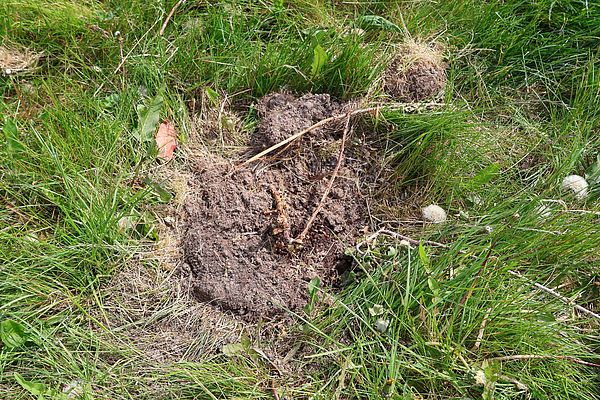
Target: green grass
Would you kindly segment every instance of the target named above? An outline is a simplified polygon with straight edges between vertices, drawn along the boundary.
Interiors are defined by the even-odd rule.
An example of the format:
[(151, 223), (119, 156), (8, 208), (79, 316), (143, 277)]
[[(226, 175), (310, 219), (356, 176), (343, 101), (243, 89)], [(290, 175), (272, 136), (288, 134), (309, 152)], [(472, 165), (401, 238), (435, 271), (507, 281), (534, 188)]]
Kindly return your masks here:
[[(273, 399), (271, 384), (293, 398), (417, 399), (421, 398), (548, 399), (600, 399), (598, 369), (577, 364), (564, 357), (600, 363), (598, 323), (530, 285), (532, 281), (554, 288), (581, 305), (599, 309), (598, 195), (581, 202), (560, 191), (563, 176), (590, 172), (600, 152), (600, 8), (593, 2), (570, 0), (483, 2), (469, 0), (429, 2), (224, 1), (214, 4), (188, 0), (175, 14), (162, 37), (157, 33), (175, 1), (144, 2), (136, 0), (85, 1), (53, 0), (10, 0), (0, 3), (0, 45), (26, 48), (42, 54), (37, 69), (22, 75), (0, 76), (2, 134), (0, 142), (0, 323), (11, 320), (24, 329), (19, 346), (0, 344), (0, 391), (6, 399), (35, 398), (16, 382), (15, 372), (29, 381), (44, 384), (44, 398), (61, 398), (63, 386), (80, 379), (83, 398)], [(168, 183), (157, 178), (152, 146), (139, 135), (137, 107), (160, 95), (165, 98), (160, 117), (176, 122), (183, 140), (191, 136), (188, 106), (210, 88), (246, 103), (274, 90), (325, 92), (346, 100), (368, 97), (379, 101), (378, 78), (407, 32), (415, 39), (440, 43), (449, 66), (444, 108), (412, 114), (384, 111), (374, 127), (390, 150), (398, 189), (410, 192), (426, 186), (426, 195), (407, 201), (436, 202), (448, 210), (452, 219), (442, 226), (406, 229), (414, 237), (444, 242), (449, 248), (427, 247), (409, 250), (382, 238), (364, 254), (355, 253), (358, 268), (334, 303), (300, 316), (290, 335), (302, 345), (289, 376), (277, 377), (265, 357), (249, 348), (229, 358), (212, 349), (196, 359), (157, 362), (141, 351), (130, 334), (131, 326), (145, 329), (185, 310), (151, 287), (146, 290), (158, 298), (156, 306), (132, 306), (120, 324), (107, 323), (112, 279), (151, 247), (156, 234), (156, 205), (171, 202)], [(365, 24), (364, 15), (381, 15), (390, 22), (382, 28)], [(518, 355), (548, 355), (556, 358), (497, 361), (493, 358)], [(159, 262), (146, 261), (144, 272), (160, 281)], [(269, 348), (271, 342), (250, 331), (255, 347)], [(124, 216), (138, 223), (134, 232), (119, 226)], [(384, 334), (374, 327), (379, 317), (391, 322)], [(550, 218), (539, 217), (540, 203), (553, 208)], [(313, 66), (320, 48), (326, 55), (322, 66)], [(372, 316), (368, 309), (382, 304), (383, 316)], [(483, 371), (487, 385), (477, 385), (475, 377)], [(516, 270), (530, 281), (510, 275)], [(365, 35), (351, 30), (361, 26)]]

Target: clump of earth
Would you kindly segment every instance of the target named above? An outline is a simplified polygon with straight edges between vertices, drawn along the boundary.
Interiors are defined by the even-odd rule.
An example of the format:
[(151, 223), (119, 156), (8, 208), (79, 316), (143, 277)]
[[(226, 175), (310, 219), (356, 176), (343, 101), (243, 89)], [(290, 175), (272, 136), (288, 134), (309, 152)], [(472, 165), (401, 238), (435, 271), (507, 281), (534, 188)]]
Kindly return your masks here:
[[(344, 252), (367, 227), (367, 205), (359, 187), (370, 179), (361, 161), (348, 150), (330, 193), (302, 245), (290, 244), (290, 238), (297, 238), (320, 201), (339, 157), (342, 126), (334, 125), (309, 133), (283, 152), (241, 169), (235, 169), (228, 159), (209, 156), (196, 160), (193, 167), (195, 196), (185, 204), (186, 226), (183, 243), (185, 259), (193, 278), (194, 293), (198, 299), (232, 312), (249, 321), (272, 317), (290, 311), (300, 311), (308, 302), (308, 283), (317, 276), (324, 285), (335, 284), (351, 262)], [(298, 98), (290, 94), (276, 93), (262, 98), (257, 105), (260, 122), (248, 145), (257, 151), (280, 141), (321, 120), (343, 112), (343, 105), (324, 94), (308, 94)]]
[[(341, 110), (342, 105), (327, 94), (308, 94), (298, 98), (286, 93), (273, 93), (263, 97), (258, 103), (257, 108), (258, 114), (261, 119), (255, 137), (255, 145), (264, 146), (271, 146), (316, 123), (333, 115)], [(310, 134), (314, 138), (322, 135), (323, 129), (317, 129)]]
[(441, 55), (434, 49), (422, 44), (411, 43), (404, 46), (398, 56), (394, 59), (386, 70), (384, 76), (384, 90), (397, 100), (407, 102), (419, 102), (433, 97), (438, 94), (444, 89), (447, 80), (446, 73), (446, 66), (442, 59)]

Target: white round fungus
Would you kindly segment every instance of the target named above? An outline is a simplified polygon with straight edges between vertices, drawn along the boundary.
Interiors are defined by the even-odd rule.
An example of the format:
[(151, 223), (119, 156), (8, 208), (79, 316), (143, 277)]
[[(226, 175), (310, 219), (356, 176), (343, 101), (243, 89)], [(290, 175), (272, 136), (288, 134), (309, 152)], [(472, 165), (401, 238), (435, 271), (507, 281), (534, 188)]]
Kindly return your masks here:
[(447, 215), (445, 211), (439, 205), (432, 204), (422, 209), (423, 219), (428, 222), (435, 223), (442, 223), (446, 221)]
[(582, 199), (586, 197), (588, 193), (588, 184), (586, 180), (582, 177), (578, 175), (569, 175), (563, 179), (561, 187), (564, 190), (570, 190), (575, 193), (575, 196), (580, 199)]
[(385, 333), (389, 326), (390, 322), (390, 320), (380, 318), (376, 321), (375, 326), (378, 331), (382, 333)]

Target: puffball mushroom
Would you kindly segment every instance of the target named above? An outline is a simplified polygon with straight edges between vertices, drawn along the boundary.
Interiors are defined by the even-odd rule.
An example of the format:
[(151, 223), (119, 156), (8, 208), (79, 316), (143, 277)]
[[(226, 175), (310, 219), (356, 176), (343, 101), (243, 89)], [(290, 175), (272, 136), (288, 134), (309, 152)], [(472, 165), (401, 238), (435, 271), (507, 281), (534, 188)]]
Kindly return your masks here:
[(381, 318), (376, 321), (375, 326), (378, 331), (382, 333), (385, 333), (389, 326), (390, 322), (390, 320)]
[(428, 222), (435, 223), (442, 223), (446, 221), (447, 215), (444, 209), (437, 205), (433, 204), (422, 209), (423, 219)]
[(579, 199), (583, 199), (587, 196), (588, 192), (588, 184), (586, 180), (582, 177), (578, 175), (569, 175), (563, 179), (561, 187), (564, 190), (571, 190), (575, 195)]

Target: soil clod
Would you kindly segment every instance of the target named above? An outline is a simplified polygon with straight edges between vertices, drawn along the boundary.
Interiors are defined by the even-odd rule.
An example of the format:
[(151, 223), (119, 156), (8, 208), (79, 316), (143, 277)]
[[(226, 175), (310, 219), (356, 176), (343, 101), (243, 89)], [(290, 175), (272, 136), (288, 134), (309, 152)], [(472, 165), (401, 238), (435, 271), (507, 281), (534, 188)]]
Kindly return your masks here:
[[(333, 99), (327, 94), (307, 94), (299, 98), (283, 93), (273, 93), (262, 98), (256, 107), (261, 118), (256, 134), (254, 144), (259, 146), (266, 147), (273, 145), (302, 130), (309, 127), (315, 123), (332, 116), (342, 108), (341, 104)], [(323, 132), (324, 128), (314, 131), (313, 137), (319, 136)]]
[(446, 84), (446, 66), (441, 57), (435, 50), (431, 49), (424, 45), (412, 44), (404, 47), (400, 55), (394, 59), (386, 71), (384, 77), (384, 88), (386, 92), (397, 100), (407, 102), (419, 102), (435, 96), (443, 90)]

